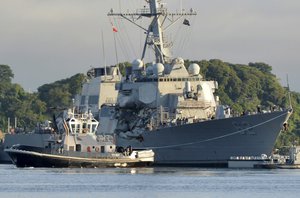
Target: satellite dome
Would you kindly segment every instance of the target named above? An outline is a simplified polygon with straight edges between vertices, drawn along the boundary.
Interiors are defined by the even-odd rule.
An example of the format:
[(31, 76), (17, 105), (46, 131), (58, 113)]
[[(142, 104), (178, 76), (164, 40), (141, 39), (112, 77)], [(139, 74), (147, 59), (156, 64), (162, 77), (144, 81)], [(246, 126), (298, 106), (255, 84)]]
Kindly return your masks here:
[(200, 66), (198, 64), (194, 63), (192, 63), (188, 68), (188, 72), (189, 74), (194, 76), (199, 74), (200, 72)]
[(156, 63), (158, 64), (154, 64), (153, 67), (153, 73), (157, 76), (159, 76), (163, 74), (164, 70), (165, 69), (163, 64), (161, 63)]
[(139, 59), (135, 59), (132, 63), (132, 66), (133, 70), (141, 70), (143, 67), (143, 61)]

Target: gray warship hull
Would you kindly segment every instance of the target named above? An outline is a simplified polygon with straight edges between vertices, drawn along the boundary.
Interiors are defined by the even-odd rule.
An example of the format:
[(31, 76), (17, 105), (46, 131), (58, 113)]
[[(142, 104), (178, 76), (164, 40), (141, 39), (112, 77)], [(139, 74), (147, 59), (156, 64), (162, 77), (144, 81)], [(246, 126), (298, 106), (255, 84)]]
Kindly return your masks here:
[(243, 116), (216, 120), (212, 120), (172, 127), (164, 128), (154, 131), (146, 132), (142, 134), (142, 138), (129, 140), (120, 138), (117, 139), (117, 144), (124, 146), (130, 145), (134, 148), (147, 149), (152, 149), (155, 153), (155, 164), (160, 165), (213, 166), (222, 166), (226, 167), (231, 156), (259, 156), (262, 154), (270, 155), (273, 149), (276, 139), (280, 132), (284, 123), (288, 118), (291, 113), (287, 110), (268, 113)]
[(11, 163), (11, 161), (9, 157), (4, 151), (4, 147), (3, 143), (0, 143), (0, 163), (3, 164), (7, 164)]

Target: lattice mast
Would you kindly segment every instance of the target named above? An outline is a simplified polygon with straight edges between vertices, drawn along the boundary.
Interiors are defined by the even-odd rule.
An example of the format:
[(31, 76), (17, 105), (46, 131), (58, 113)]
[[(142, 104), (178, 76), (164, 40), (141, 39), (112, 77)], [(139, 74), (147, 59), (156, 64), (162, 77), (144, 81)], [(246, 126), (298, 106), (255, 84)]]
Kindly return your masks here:
[[(146, 52), (147, 46), (150, 46), (154, 51), (156, 59), (156, 63), (171, 63), (171, 56), (170, 47), (172, 46), (172, 42), (168, 42), (165, 36), (164, 37), (164, 32), (174, 24), (180, 20), (183, 16), (187, 16), (196, 15), (192, 8), (188, 13), (183, 10), (179, 10), (181, 12), (169, 13), (162, 0), (145, 0), (150, 5), (144, 7), (144, 8), (140, 9), (135, 12), (119, 13), (114, 13), (113, 8), (108, 14), (108, 16), (120, 16), (134, 24), (138, 27), (145, 31), (146, 37), (143, 51), (141, 59), (143, 60), (145, 56)], [(151, 23), (147, 28), (143, 27), (136, 22), (141, 18), (146, 17), (151, 19)]]

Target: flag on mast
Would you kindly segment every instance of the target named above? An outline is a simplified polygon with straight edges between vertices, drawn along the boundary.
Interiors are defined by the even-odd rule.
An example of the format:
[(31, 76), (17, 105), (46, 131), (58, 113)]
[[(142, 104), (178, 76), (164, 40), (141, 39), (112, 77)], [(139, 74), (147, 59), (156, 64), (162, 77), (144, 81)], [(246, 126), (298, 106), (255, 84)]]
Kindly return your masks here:
[(114, 32), (118, 32), (118, 29), (114, 26), (112, 26), (113, 33)]
[(110, 19), (110, 24), (111, 22), (113, 32), (116, 32), (114, 33), (118, 32), (118, 30), (116, 26), (115, 27), (113, 23)]

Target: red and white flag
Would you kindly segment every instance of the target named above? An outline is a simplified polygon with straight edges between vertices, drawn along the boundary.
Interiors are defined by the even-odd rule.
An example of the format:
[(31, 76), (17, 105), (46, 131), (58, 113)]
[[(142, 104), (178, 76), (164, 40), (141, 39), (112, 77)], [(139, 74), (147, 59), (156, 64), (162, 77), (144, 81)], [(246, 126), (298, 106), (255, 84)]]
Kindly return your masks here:
[(112, 24), (112, 28), (113, 32), (118, 32), (118, 29), (114, 26)]

